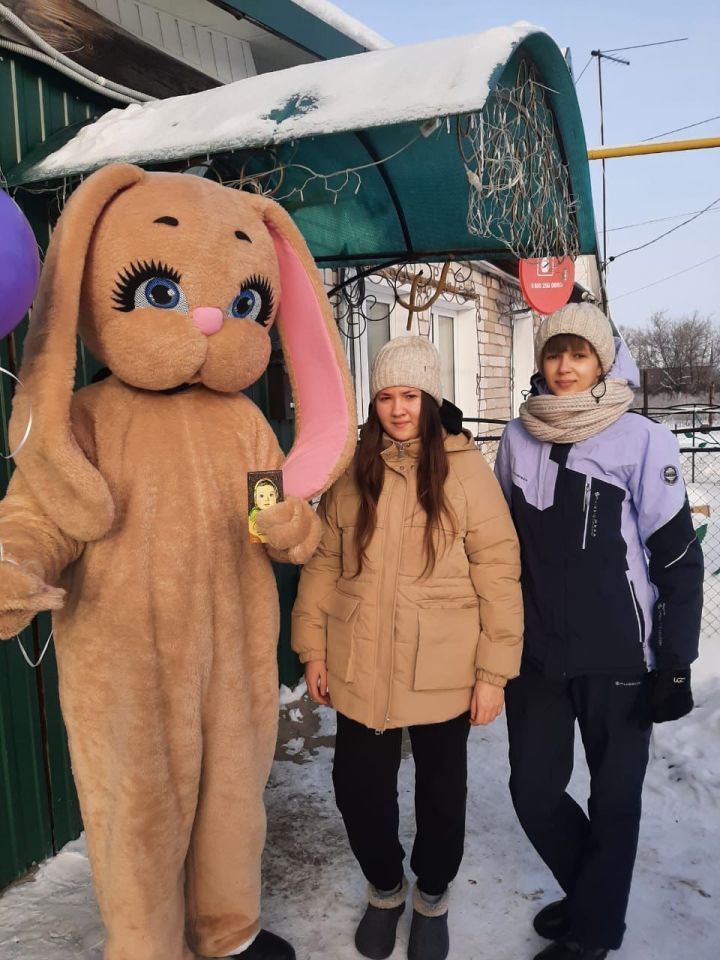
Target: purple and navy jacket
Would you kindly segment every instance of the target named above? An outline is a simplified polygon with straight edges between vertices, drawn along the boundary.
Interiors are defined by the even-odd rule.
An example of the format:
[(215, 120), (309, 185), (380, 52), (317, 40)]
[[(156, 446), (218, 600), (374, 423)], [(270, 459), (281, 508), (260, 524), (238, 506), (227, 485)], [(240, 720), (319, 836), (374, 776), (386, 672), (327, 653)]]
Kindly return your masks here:
[[(572, 444), (552, 444), (532, 438), (518, 418), (509, 423), (500, 441), (495, 470), (512, 512), (521, 545), (525, 624), (524, 657), (550, 677), (638, 674), (650, 669), (671, 669), (688, 666), (697, 657), (702, 605), (703, 555), (694, 531), (680, 466), (677, 440), (668, 429), (636, 414), (627, 413), (590, 439)], [(616, 362), (609, 376), (638, 382), (638, 371), (623, 342), (616, 340)]]

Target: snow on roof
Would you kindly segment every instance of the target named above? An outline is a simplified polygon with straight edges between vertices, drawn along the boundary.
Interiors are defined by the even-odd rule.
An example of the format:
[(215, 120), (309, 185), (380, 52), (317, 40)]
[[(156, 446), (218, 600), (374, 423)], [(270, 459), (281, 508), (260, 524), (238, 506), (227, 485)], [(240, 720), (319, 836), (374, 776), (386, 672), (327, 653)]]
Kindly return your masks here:
[(23, 182), (85, 172), (114, 161), (143, 163), (162, 162), (204, 154), (285, 142), (302, 137), (376, 127), (480, 110), (486, 100), (494, 72), (505, 64), (517, 45), (532, 33), (543, 32), (524, 21), (478, 34), (404, 47), (394, 47), (259, 75), (198, 93), (114, 109), (80, 131), (71, 141), (24, 172)]
[(295, 5), (301, 7), (311, 14), (369, 50), (390, 48), (392, 43), (372, 30), (360, 21), (346, 13), (334, 4), (324, 0), (293, 0)]

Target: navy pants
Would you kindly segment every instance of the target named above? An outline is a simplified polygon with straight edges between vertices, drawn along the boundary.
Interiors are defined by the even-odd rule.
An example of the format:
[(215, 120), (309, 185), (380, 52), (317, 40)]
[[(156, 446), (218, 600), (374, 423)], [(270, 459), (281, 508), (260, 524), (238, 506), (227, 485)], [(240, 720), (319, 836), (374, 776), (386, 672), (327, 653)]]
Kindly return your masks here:
[[(522, 826), (536, 850), (552, 872), (568, 898), (572, 939), (586, 946), (618, 949), (622, 941), (640, 825), (642, 788), (648, 760), (650, 732), (649, 676), (623, 677), (588, 676), (556, 681), (523, 664), (521, 675), (505, 688), (510, 750), (510, 788), (514, 806)], [(575, 723), (577, 719), (592, 780), (587, 815), (566, 791), (573, 768)]]
[[(379, 890), (391, 890), (402, 881), (405, 852), (398, 838), (399, 822), (397, 781), (401, 757), (402, 729), (391, 729), (380, 734), (338, 713), (333, 775), (336, 801), (343, 818), (352, 850), (366, 878)], [(410, 862), (420, 889), (431, 896), (441, 894), (456, 875), (463, 857), (467, 787), (467, 742), (470, 726), (468, 712), (446, 722), (408, 727), (416, 769), (415, 787), (416, 837)]]

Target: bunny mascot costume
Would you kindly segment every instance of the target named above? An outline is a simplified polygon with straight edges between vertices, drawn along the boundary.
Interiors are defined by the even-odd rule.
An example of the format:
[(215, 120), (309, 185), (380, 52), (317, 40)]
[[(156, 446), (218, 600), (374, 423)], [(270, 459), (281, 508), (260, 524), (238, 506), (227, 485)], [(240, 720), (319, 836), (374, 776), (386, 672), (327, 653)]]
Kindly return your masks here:
[[(32, 416), (30, 435), (16, 454), (16, 470), (0, 510), (0, 637), (11, 638), (39, 611), (52, 608), (61, 696), (99, 906), (107, 932), (104, 960), (189, 960), (194, 956), (287, 960), (295, 954), (283, 939), (260, 929), (260, 864), (265, 835), (263, 796), (276, 740), (278, 603), (270, 558), (305, 563), (320, 539), (320, 525), (307, 501), (342, 474), (355, 447), (354, 399), (341, 345), (321, 281), (305, 243), (288, 215), (275, 202), (192, 176), (146, 171), (119, 163), (96, 172), (73, 193), (52, 236), (28, 335), (11, 422), (11, 444), (18, 447)], [(259, 378), (268, 364), (272, 324), (278, 328), (296, 401), (296, 442), (286, 460), (259, 409), (240, 392)], [(286, 500), (264, 511), (258, 523), (268, 545), (247, 542), (247, 472), (282, 467)], [(87, 347), (111, 369), (111, 377), (73, 393), (78, 329)]]

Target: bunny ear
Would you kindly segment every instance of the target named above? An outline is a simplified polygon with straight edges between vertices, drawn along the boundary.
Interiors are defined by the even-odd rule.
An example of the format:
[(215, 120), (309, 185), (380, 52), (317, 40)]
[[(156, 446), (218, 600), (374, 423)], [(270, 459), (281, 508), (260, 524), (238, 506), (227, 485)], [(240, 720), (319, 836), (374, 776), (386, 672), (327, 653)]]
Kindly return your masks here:
[(251, 199), (270, 232), (279, 264), (281, 295), (276, 323), (282, 344), (295, 402), (296, 430), (295, 442), (283, 466), (284, 492), (306, 499), (326, 490), (345, 469), (352, 458), (356, 446), (357, 432), (354, 392), (340, 338), (320, 276), (305, 241), (290, 217), (278, 203), (257, 195)]
[[(65, 207), (51, 238), (24, 347), (19, 387), (14, 400), (10, 431), (12, 446), (22, 445), (15, 456), (15, 462), (44, 510), (64, 532), (78, 540), (89, 541), (101, 538), (112, 525), (114, 508), (110, 493), (103, 478), (87, 458), (73, 433), (70, 414), (76, 363), (76, 340), (82, 283), (88, 249), (98, 219), (115, 195), (143, 179), (143, 171), (131, 165), (119, 164), (105, 167), (87, 179), (73, 194)], [(32, 423), (26, 443), (20, 444), (31, 417)]]

